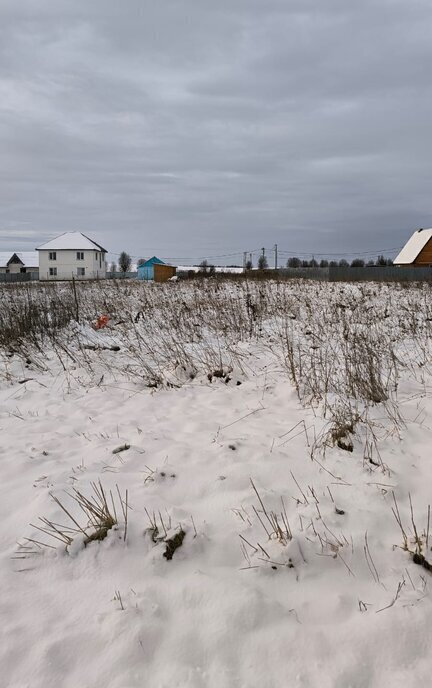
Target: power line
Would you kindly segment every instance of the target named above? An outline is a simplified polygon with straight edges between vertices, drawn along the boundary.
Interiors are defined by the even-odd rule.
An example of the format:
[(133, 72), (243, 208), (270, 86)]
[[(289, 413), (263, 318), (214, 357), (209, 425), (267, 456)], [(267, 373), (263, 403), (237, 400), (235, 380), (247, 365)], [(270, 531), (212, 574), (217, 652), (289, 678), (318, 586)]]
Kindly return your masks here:
[[(241, 256), (243, 255), (244, 251), (240, 251), (236, 252), (214, 255), (208, 255), (208, 254), (199, 256), (195, 255), (194, 257), (200, 259), (211, 259)], [(178, 260), (193, 260), (193, 257), (190, 256), (186, 257), (170, 256), (166, 256), (167, 259)], [(144, 251), (140, 254), (135, 255), (129, 254), (131, 258), (135, 258), (139, 259), (144, 255), (149, 253), (148, 249), (147, 251)], [(109, 255), (114, 256), (119, 256), (122, 254), (118, 252), (108, 251)], [(152, 249), (164, 255), (164, 249)], [(259, 249), (255, 249), (251, 251), (246, 251), (249, 253), (256, 253)]]
[(402, 246), (398, 246), (400, 247), (396, 247), (385, 249), (376, 249), (368, 251), (358, 252), (360, 251), (338, 252), (324, 253), (317, 251), (298, 251), (296, 252), (281, 250), (278, 252), (287, 255), (310, 255), (314, 252), (314, 255), (325, 256), (349, 256), (353, 255), (357, 256), (364, 255), (372, 255), (376, 254), (392, 252), (401, 250)]
[[(402, 246), (382, 249), (376, 249), (365, 251), (355, 251), (355, 250), (340, 252), (321, 252), (314, 250), (306, 250), (290, 251), (282, 249), (277, 249), (279, 255), (286, 257), (293, 256), (291, 257), (310, 256), (312, 255), (320, 257), (364, 256), (391, 253), (400, 250)], [(199, 260), (209, 260), (225, 258), (243, 257), (246, 252), (248, 255), (260, 254), (264, 251), (274, 251), (274, 247), (268, 249), (264, 248), (258, 248), (251, 250), (220, 254), (195, 256), (166, 256), (163, 249), (151, 249), (160, 253), (168, 260), (175, 262), (193, 263)], [(140, 254), (133, 255), (129, 254), (132, 259), (140, 259), (144, 255), (150, 253), (148, 249)], [(121, 253), (108, 251), (110, 256), (120, 256)]]

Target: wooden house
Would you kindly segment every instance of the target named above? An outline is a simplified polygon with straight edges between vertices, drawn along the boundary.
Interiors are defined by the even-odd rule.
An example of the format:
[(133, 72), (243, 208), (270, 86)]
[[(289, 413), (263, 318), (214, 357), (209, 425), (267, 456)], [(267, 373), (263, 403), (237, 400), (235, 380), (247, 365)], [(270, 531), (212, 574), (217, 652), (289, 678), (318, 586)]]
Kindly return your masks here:
[(166, 264), (155, 256), (154, 256), (138, 266), (137, 270), (138, 274), (138, 279), (146, 281), (165, 282), (167, 281), (176, 274), (176, 267)]
[(425, 267), (432, 266), (432, 229), (418, 229), (409, 239), (398, 255), (394, 260), (394, 265), (405, 266), (420, 266)]

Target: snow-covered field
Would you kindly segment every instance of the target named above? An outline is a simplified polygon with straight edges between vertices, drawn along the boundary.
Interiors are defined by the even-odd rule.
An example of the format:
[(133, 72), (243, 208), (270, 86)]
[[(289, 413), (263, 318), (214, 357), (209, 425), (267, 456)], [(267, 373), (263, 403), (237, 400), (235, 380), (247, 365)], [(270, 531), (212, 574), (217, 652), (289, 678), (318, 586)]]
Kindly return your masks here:
[[(431, 545), (427, 505), (431, 504), (432, 438), (431, 365), (432, 304), (430, 286), (316, 284), (305, 282), (208, 282), (170, 284), (112, 283), (64, 285), (2, 287), (0, 295), (0, 551), (1, 685), (10, 688), (280, 688), (404, 688), (431, 684)], [(101, 314), (110, 316), (107, 327), (97, 330), (91, 326)]]

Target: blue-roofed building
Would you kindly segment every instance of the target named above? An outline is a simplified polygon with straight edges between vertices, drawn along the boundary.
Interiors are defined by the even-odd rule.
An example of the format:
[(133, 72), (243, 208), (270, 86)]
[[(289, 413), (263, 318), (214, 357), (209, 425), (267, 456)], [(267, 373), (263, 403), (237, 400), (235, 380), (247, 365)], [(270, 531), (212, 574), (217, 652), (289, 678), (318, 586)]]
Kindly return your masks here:
[(154, 256), (137, 266), (138, 279), (146, 281), (152, 281), (161, 282), (166, 281), (176, 273), (176, 268), (173, 266), (165, 264), (164, 262), (155, 256)]

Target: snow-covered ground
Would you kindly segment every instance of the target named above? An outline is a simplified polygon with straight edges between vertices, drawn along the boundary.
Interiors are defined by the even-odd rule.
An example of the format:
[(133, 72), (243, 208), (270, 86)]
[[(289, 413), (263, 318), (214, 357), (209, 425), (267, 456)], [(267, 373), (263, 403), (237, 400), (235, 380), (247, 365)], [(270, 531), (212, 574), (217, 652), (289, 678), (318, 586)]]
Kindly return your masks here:
[[(432, 558), (427, 518), (432, 486), (431, 309), (430, 287), (288, 283), (216, 283), (200, 284), (79, 284), (76, 299), (68, 284), (2, 289), (0, 312), (0, 551), (1, 685), (10, 688), (176, 688), (373, 688), (430, 685), (432, 672), (431, 581), (427, 565)], [(101, 541), (84, 542), (96, 531), (74, 498), (78, 493), (95, 500), (102, 486), (117, 522)], [(101, 313), (111, 316), (107, 327), (97, 331), (90, 326)], [(20, 319), (23, 312), (33, 328), (29, 334)], [(13, 323), (22, 333), (13, 340)]]
[[(243, 267), (235, 266), (208, 266), (214, 269), (215, 273), (240, 274), (242, 274), (244, 271)], [(179, 265), (181, 266), (177, 266), (177, 273), (184, 273), (193, 272), (195, 273), (202, 272), (203, 268), (199, 266), (183, 266)]]

